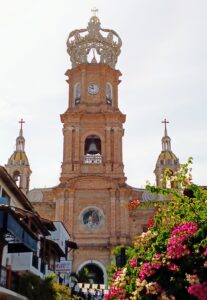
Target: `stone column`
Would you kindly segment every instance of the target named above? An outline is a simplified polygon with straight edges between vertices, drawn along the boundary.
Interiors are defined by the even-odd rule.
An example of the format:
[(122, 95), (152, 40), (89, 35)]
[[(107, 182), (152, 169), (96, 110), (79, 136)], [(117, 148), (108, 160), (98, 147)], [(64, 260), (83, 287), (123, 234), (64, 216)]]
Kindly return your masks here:
[(58, 200), (56, 200), (55, 218), (55, 220), (58, 220), (63, 222), (64, 220), (64, 199), (63, 197), (59, 198), (58, 196)]
[(64, 168), (63, 172), (66, 171), (65, 168), (66, 166), (67, 171), (71, 171), (71, 167), (73, 156), (72, 142), (73, 138), (73, 132), (74, 128), (72, 127), (65, 127), (63, 130), (64, 138), (64, 142), (63, 159), (63, 168)]
[(113, 83), (113, 107), (118, 108), (118, 80), (115, 79)]
[(114, 163), (117, 163), (118, 161), (119, 144), (118, 135), (119, 128), (117, 127), (115, 127), (113, 128), (114, 132)]
[(122, 162), (122, 142), (123, 130), (122, 128), (118, 128), (117, 137), (118, 135), (118, 146), (119, 144), (118, 149), (118, 160), (121, 164)]
[(119, 216), (117, 219), (116, 217), (116, 234), (118, 240), (120, 238), (120, 196), (119, 189), (117, 189), (116, 192), (116, 215)]
[(110, 218), (110, 243), (113, 245), (117, 244), (116, 243), (116, 214), (116, 198), (115, 191), (113, 188), (110, 192), (110, 213), (111, 211)]
[(105, 132), (106, 130), (105, 138), (106, 142), (105, 143), (105, 149), (106, 165), (106, 172), (109, 173), (111, 172), (111, 160), (112, 162), (111, 153), (112, 155), (111, 150), (111, 127), (106, 127)]
[(111, 160), (111, 127), (106, 127), (106, 153), (105, 151), (106, 155), (106, 162), (112, 161)]
[(80, 129), (81, 128), (77, 127), (75, 129), (75, 142), (73, 146), (74, 160), (74, 170), (77, 171), (79, 170), (80, 164)]
[(116, 171), (118, 171), (117, 167), (122, 163), (121, 151), (122, 145), (122, 129), (121, 129), (118, 127), (114, 127), (114, 164)]
[(73, 239), (74, 232), (73, 231), (74, 227), (73, 229), (74, 220), (73, 222), (74, 212), (74, 204), (75, 190), (71, 189), (65, 191), (64, 200), (64, 223), (71, 236), (71, 239)]
[(124, 191), (120, 191), (120, 243), (122, 244), (126, 244), (128, 243), (129, 231), (129, 215), (127, 206), (128, 200), (127, 202), (124, 193)]

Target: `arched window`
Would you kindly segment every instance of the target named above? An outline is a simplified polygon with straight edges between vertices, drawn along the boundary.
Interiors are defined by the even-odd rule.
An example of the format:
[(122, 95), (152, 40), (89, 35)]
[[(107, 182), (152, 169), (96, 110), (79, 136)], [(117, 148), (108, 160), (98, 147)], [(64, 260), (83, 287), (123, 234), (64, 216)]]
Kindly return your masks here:
[(95, 135), (91, 135), (87, 137), (85, 141), (84, 150), (85, 157), (84, 162), (87, 163), (92, 164), (92, 163), (96, 164), (100, 164), (102, 162), (101, 151), (101, 141), (99, 137)]
[(75, 84), (74, 91), (74, 104), (77, 105), (80, 103), (81, 97), (81, 86), (79, 82)]
[(21, 176), (19, 171), (15, 170), (17, 171), (14, 171), (13, 175), (13, 179), (18, 187), (20, 187), (20, 180)]
[(175, 188), (175, 183), (173, 177), (174, 172), (170, 169), (167, 169), (167, 173), (165, 176), (164, 176), (166, 169), (164, 171), (163, 169), (162, 182), (162, 187), (165, 188)]
[(112, 105), (112, 85), (111, 84), (107, 82), (106, 85), (106, 100), (107, 104)]

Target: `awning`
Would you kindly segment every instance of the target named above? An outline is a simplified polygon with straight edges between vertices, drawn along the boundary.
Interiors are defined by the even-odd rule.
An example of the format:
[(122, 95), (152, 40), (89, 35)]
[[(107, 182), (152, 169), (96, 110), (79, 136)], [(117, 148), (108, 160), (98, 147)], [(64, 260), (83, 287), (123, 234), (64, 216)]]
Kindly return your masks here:
[(45, 242), (46, 246), (47, 244), (47, 249), (51, 248), (52, 249), (56, 252), (59, 257), (64, 257), (65, 255), (65, 254), (58, 244), (59, 243), (54, 242), (53, 240), (41, 238), (42, 241)]
[(37, 240), (35, 240), (31, 231), (31, 235), (16, 217), (15, 219), (15, 213), (7, 207), (6, 209), (0, 210), (0, 228), (4, 233), (8, 233), (11, 234), (15, 241), (13, 244), (19, 243), (22, 244), (32, 251), (37, 251)]
[(69, 240), (67, 240), (66, 243), (66, 247), (70, 248), (71, 249), (78, 249), (77, 243)]

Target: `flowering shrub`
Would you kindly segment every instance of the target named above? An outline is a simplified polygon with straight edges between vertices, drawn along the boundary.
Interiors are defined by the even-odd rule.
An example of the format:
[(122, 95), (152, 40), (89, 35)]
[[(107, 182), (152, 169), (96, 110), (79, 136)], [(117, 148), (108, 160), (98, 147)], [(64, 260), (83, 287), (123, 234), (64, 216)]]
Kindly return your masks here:
[(129, 202), (128, 207), (129, 209), (133, 209), (140, 205), (141, 202), (138, 200), (133, 200)]
[[(129, 299), (133, 300), (140, 299), (160, 299), (164, 300), (191, 299), (207, 300), (207, 191), (192, 183), (191, 169), (189, 167), (190, 159), (173, 178), (167, 178), (166, 181), (173, 180), (175, 189), (161, 189), (157, 187), (148, 186), (147, 189), (152, 192), (164, 195), (167, 200), (160, 202), (156, 204), (156, 213), (153, 218), (148, 221), (148, 231), (134, 238), (133, 247), (127, 249), (127, 255), (128, 259), (126, 265), (121, 269), (112, 276), (111, 285), (107, 299)], [(137, 209), (137, 205), (132, 204), (132, 206), (130, 201), (129, 209)], [(173, 176), (168, 173), (166, 176)]]
[(190, 252), (186, 245), (184, 243), (189, 237), (194, 235), (196, 232), (198, 228), (197, 224), (192, 222), (187, 222), (182, 225), (177, 226), (172, 232), (170, 238), (170, 240), (167, 245), (167, 255), (173, 259), (178, 259), (182, 256), (190, 254)]
[(206, 300), (207, 298), (207, 281), (200, 284), (195, 284), (191, 285), (188, 289), (189, 294), (194, 296), (201, 300)]

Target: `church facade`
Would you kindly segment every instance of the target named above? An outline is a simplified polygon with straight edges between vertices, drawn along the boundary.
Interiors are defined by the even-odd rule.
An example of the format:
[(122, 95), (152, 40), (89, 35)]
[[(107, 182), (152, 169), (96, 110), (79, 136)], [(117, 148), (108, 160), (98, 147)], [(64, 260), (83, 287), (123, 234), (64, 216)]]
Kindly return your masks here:
[[(129, 202), (135, 199), (150, 202), (156, 200), (155, 196), (142, 189), (132, 187), (127, 184), (124, 169), (122, 153), (122, 141), (124, 133), (123, 125), (127, 117), (119, 110), (118, 94), (121, 72), (115, 68), (122, 44), (120, 37), (114, 30), (102, 29), (98, 16), (94, 15), (90, 19), (86, 29), (71, 31), (67, 41), (68, 52), (73, 67), (66, 71), (69, 87), (68, 108), (61, 116), (61, 121), (63, 125), (63, 155), (62, 170), (60, 176), (60, 182), (56, 187), (35, 189), (28, 193), (29, 200), (42, 217), (56, 221), (62, 221), (70, 233), (71, 237), (77, 244), (79, 249), (70, 254), (73, 264), (73, 271), (78, 272), (86, 266), (92, 275), (92, 283), (107, 283), (106, 269), (112, 258), (112, 249), (118, 245), (126, 246), (130, 245), (135, 235), (142, 233), (149, 219), (153, 213), (153, 207), (143, 207), (132, 212), (128, 209)], [(179, 167), (179, 161), (171, 150), (171, 142), (167, 132), (165, 119), (165, 130), (162, 142), (162, 151), (158, 159), (155, 170), (158, 185), (161, 185), (161, 177), (164, 171), (168, 166), (174, 173)], [(16, 170), (23, 176), (23, 166), (13, 154), (6, 166), (13, 178)], [(27, 181), (31, 173), (27, 159)], [(18, 152), (24, 151), (24, 147), (15, 149)], [(24, 137), (21, 126), (20, 136)], [(29, 187), (26, 183), (25, 189), (26, 193)], [(21, 170), (17, 166), (22, 166), (22, 175)]]

